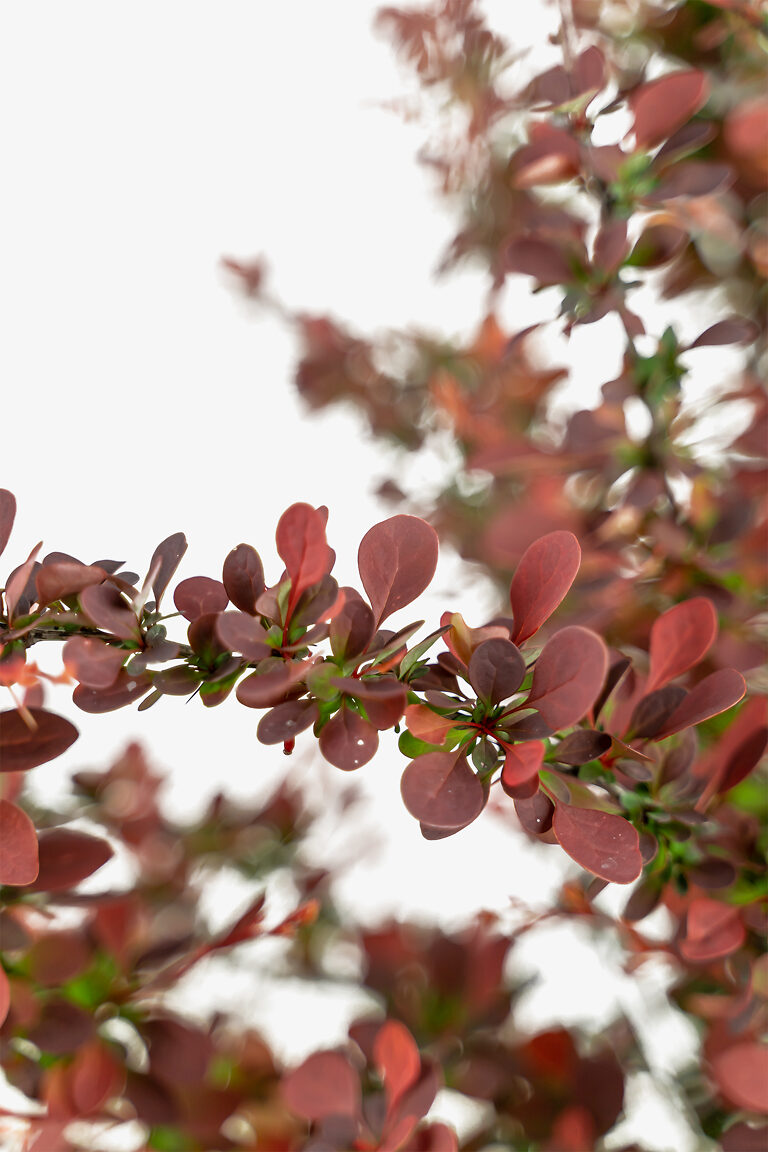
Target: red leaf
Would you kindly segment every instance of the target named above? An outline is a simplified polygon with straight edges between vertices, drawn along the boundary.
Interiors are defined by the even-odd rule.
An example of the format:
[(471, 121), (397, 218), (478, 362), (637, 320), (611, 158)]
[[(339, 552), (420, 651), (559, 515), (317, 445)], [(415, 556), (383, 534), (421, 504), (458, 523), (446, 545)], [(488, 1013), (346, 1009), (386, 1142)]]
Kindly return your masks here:
[(78, 830), (64, 827), (42, 830), (39, 835), (39, 872), (31, 887), (34, 891), (60, 891), (73, 887), (102, 867), (113, 855), (113, 850), (107, 841)]
[(650, 693), (685, 672), (701, 660), (713, 643), (717, 634), (717, 616), (711, 601), (700, 596), (673, 606), (655, 620), (650, 633), (650, 669), (645, 691)]
[(511, 641), (501, 638), (492, 638), (482, 642), (474, 651), (469, 662), (468, 674), (471, 685), (479, 697), (488, 703), (495, 705), (512, 696), (517, 691), (524, 679), (526, 670), (524, 659), (517, 647)]
[(154, 551), (149, 568), (150, 573), (156, 570), (156, 574), (153, 579), (152, 586), (153, 594), (158, 608), (164, 592), (180, 561), (187, 549), (187, 542), (183, 533), (179, 532), (172, 535), (161, 542)]
[(406, 809), (416, 818), (432, 828), (451, 829), (464, 827), (480, 815), (486, 799), (481, 781), (469, 766), (465, 757), (459, 752), (432, 752), (415, 758), (404, 771), (401, 782), (401, 793)]
[(34, 826), (28, 815), (22, 810), (4, 799), (0, 799), (0, 884), (15, 885), (26, 885), (34, 881), (38, 874), (38, 853), (37, 838)]
[(366, 680), (350, 677), (333, 679), (332, 684), (354, 698), (362, 701), (368, 719), (380, 732), (394, 727), (402, 717), (405, 711), (407, 700), (407, 690), (405, 685), (389, 677)]
[(393, 1152), (397, 1149), (402, 1150), (408, 1146), (406, 1142), (417, 1123), (426, 1115), (433, 1103), (440, 1085), (437, 1068), (433, 1063), (424, 1061), (418, 1081), (404, 1092), (398, 1104), (389, 1118), (385, 1130), (385, 1134), (380, 1145), (380, 1152)]
[(97, 627), (120, 639), (137, 639), (139, 632), (138, 621), (135, 612), (128, 605), (116, 588), (109, 584), (87, 586), (80, 595), (80, 603), (84, 612)]
[(317, 704), (313, 701), (305, 699), (285, 702), (274, 707), (261, 718), (257, 727), (257, 739), (263, 744), (268, 745), (280, 743), (293, 738), (301, 732), (312, 726), (319, 716)]
[(70, 1072), (70, 1090), (73, 1101), (82, 1116), (99, 1111), (109, 1098), (120, 1094), (124, 1076), (123, 1070), (102, 1042), (95, 1041), (79, 1049), (76, 1053)]
[(16, 710), (0, 711), (0, 772), (24, 771), (45, 763), (59, 756), (73, 744), (78, 736), (77, 729), (66, 719), (56, 714), (37, 708), (31, 708), (29, 712), (36, 726), (30, 729)]
[(243, 611), (229, 611), (218, 614), (215, 627), (217, 637), (228, 651), (240, 653), (249, 661), (254, 662), (261, 660), (271, 655), (272, 649), (266, 642), (266, 631), (259, 620)]
[(659, 740), (719, 714), (739, 702), (746, 693), (746, 684), (742, 675), (734, 669), (727, 668), (718, 670), (698, 683), (675, 710), (654, 738)]
[(408, 706), (405, 711), (405, 722), (409, 730), (415, 737), (428, 743), (439, 745), (443, 743), (448, 732), (456, 726), (457, 722), (434, 712), (423, 704), (417, 703)]
[(56, 563), (44, 564), (38, 570), (35, 578), (38, 602), (41, 607), (56, 601), (79, 593), (88, 586), (99, 584), (104, 580), (107, 574), (105, 570), (99, 566), (82, 564), (75, 561), (65, 561)]
[(377, 731), (366, 719), (345, 706), (344, 706), (327, 722), (320, 733), (318, 742), (321, 753), (331, 764), (345, 771), (352, 771), (369, 762), (377, 752), (379, 740)]
[(571, 726), (581, 720), (594, 703), (602, 687), (608, 667), (608, 651), (601, 638), (586, 628), (572, 626), (563, 629), (550, 639), (539, 656), (534, 669), (531, 691), (524, 705), (536, 707), (540, 715), (553, 731)]
[(554, 806), (551, 800), (540, 790), (534, 796), (524, 799), (515, 798), (514, 802), (517, 815), (523, 828), (534, 836), (547, 832), (552, 826)]
[(4, 489), (0, 489), (0, 555), (4, 551), (11, 533), (15, 517), (16, 509), (16, 501), (14, 495), (8, 490)]
[(692, 901), (688, 910), (686, 925), (686, 935), (680, 945), (680, 951), (686, 959), (695, 962), (705, 962), (729, 955), (741, 947), (745, 939), (745, 930), (738, 908), (704, 897)]
[(229, 599), (238, 609), (252, 616), (256, 614), (256, 602), (265, 589), (263, 566), (258, 553), (249, 545), (241, 543), (229, 553), (224, 562), (222, 579)]
[(203, 576), (187, 578), (177, 586), (174, 592), (174, 603), (179, 612), (191, 623), (204, 614), (223, 612), (229, 603), (227, 593), (223, 584), (216, 580)]
[(634, 115), (634, 128), (637, 147), (641, 149), (652, 147), (668, 137), (677, 129), (689, 120), (706, 101), (709, 86), (706, 74), (694, 70), (671, 73), (641, 86), (631, 94), (629, 102)]
[(512, 581), (510, 589), (510, 600), (515, 623), (515, 630), (512, 638), (518, 646), (534, 634), (550, 616), (565, 597), (578, 571), (581, 557), (581, 550), (577, 540), (570, 532), (556, 531), (536, 540), (523, 554)]
[(373, 612), (369, 606), (354, 589), (342, 588), (346, 598), (344, 605), (331, 621), (329, 634), (332, 652), (336, 656), (346, 660), (362, 655), (370, 643), (376, 630)]
[(435, 573), (438, 555), (438, 538), (433, 528), (420, 518), (406, 515), (397, 515), (374, 526), (364, 536), (358, 551), (358, 566), (362, 582), (374, 611), (377, 626), (392, 613), (412, 602), (428, 587)]
[(80, 682), (90, 688), (101, 689), (110, 687), (115, 681), (128, 654), (122, 649), (116, 648), (95, 637), (74, 636), (67, 641), (63, 648), (62, 657), (66, 670)]
[(199, 1087), (206, 1075), (211, 1053), (211, 1037), (199, 1028), (169, 1017), (163, 1017), (142, 1024), (141, 1031), (148, 1043), (150, 1067), (152, 1074), (169, 1083)]
[(312, 1121), (334, 1116), (358, 1117), (360, 1109), (360, 1085), (356, 1074), (345, 1057), (336, 1052), (319, 1052), (313, 1054), (297, 1068), (283, 1078), (281, 1088), (286, 1103), (292, 1111)]
[(6, 1018), (10, 1007), (10, 986), (4, 970), (0, 965), (0, 1025), (2, 1025)]
[(502, 769), (501, 780), (502, 789), (510, 796), (515, 797), (521, 785), (525, 785), (537, 776), (542, 764), (546, 746), (540, 741), (531, 741), (510, 745), (504, 745), (505, 751), (505, 761)]
[(374, 1044), (374, 1061), (380, 1072), (383, 1080), (387, 1097), (388, 1113), (392, 1112), (405, 1091), (411, 1087), (419, 1077), (421, 1069), (421, 1060), (419, 1051), (408, 1029), (397, 1020), (387, 1020), (378, 1032)]
[(763, 1114), (768, 1114), (768, 1047), (755, 1041), (746, 1041), (732, 1046), (717, 1054), (712, 1060), (713, 1075), (721, 1090), (736, 1107)]
[(263, 672), (257, 671), (247, 677), (238, 684), (236, 695), (239, 702), (247, 707), (260, 708), (272, 707), (282, 702), (288, 690), (305, 676), (312, 666), (311, 661), (295, 661), (289, 663), (275, 659), (267, 663), (274, 663), (275, 667)]
[(284, 562), (291, 581), (290, 608), (292, 609), (304, 589), (318, 582), (332, 567), (333, 555), (326, 542), (325, 527), (328, 513), (304, 503), (296, 503), (286, 510), (279, 520), (276, 532), (277, 551)]
[(92, 688), (80, 683), (73, 692), (73, 702), (82, 710), (91, 714), (101, 714), (121, 708), (139, 699), (148, 692), (152, 686), (148, 680), (139, 675), (132, 675), (122, 669), (109, 687), (102, 689)]
[(534, 277), (540, 285), (551, 286), (569, 283), (573, 277), (573, 270), (565, 252), (561, 246), (541, 239), (531, 238), (523, 238), (512, 241), (507, 248), (505, 265), (508, 270)]
[(575, 807), (557, 803), (553, 819), (553, 829), (560, 844), (567, 853), (585, 869), (610, 882), (625, 884), (636, 880), (641, 873), (643, 865), (637, 831), (628, 821), (617, 815), (591, 809)]

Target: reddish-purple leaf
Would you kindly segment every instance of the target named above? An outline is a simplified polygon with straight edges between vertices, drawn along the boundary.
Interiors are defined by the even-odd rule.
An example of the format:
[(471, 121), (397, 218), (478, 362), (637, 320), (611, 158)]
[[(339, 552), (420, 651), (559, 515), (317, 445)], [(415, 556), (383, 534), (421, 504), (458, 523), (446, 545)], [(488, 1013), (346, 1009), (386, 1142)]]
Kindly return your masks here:
[(0, 799), (0, 885), (26, 885), (34, 881), (38, 874), (38, 854), (37, 837), (33, 823), (25, 812), (5, 799)]
[(682, 228), (669, 224), (651, 224), (641, 233), (627, 261), (632, 267), (653, 268), (661, 267), (677, 256), (688, 243), (688, 235)]
[(702, 72), (690, 70), (670, 73), (641, 86), (632, 93), (629, 101), (634, 117), (634, 128), (636, 144), (639, 149), (646, 149), (654, 146), (671, 135), (677, 129), (689, 120), (706, 101), (709, 86), (707, 76)]
[(718, 670), (698, 683), (675, 710), (654, 738), (661, 739), (692, 726), (721, 713), (739, 702), (746, 693), (746, 684), (742, 675), (734, 669), (727, 668)]
[(124, 1069), (100, 1040), (95, 1040), (77, 1050), (70, 1071), (70, 1090), (72, 1099), (81, 1117), (99, 1110), (110, 1097), (120, 1094), (125, 1075)]
[(174, 603), (177, 609), (188, 621), (192, 622), (205, 614), (222, 612), (226, 609), (228, 602), (227, 591), (222, 583), (209, 577), (201, 576), (186, 579), (177, 586), (174, 592)]
[(229, 553), (224, 562), (222, 578), (229, 599), (238, 609), (252, 616), (256, 614), (256, 602), (265, 589), (263, 566), (259, 554), (250, 545), (241, 543)]
[(423, 1060), (421, 1074), (417, 1082), (405, 1091), (388, 1118), (383, 1139), (379, 1147), (379, 1152), (394, 1152), (408, 1146), (406, 1142), (417, 1123), (425, 1116), (431, 1107), (440, 1087), (440, 1081), (436, 1064)]
[(375, 1063), (383, 1079), (387, 1098), (388, 1112), (391, 1113), (405, 1092), (418, 1080), (421, 1069), (421, 1060), (419, 1051), (411, 1034), (403, 1024), (396, 1020), (387, 1020), (377, 1033), (373, 1051)]
[(759, 329), (755, 323), (745, 318), (737, 317), (732, 317), (716, 323), (709, 327), (696, 338), (689, 347), (691, 349), (703, 346), (708, 346), (750, 343), (756, 339), (759, 334)]
[(554, 749), (554, 760), (558, 763), (573, 766), (579, 766), (599, 757), (609, 750), (612, 744), (612, 738), (608, 733), (589, 729), (579, 729), (565, 737)]
[(341, 590), (345, 597), (344, 605), (331, 621), (329, 634), (332, 652), (337, 657), (344, 659), (351, 659), (362, 654), (370, 643), (375, 632), (375, 619), (370, 607), (355, 590), (346, 587)]
[(345, 771), (352, 771), (369, 762), (377, 751), (379, 742), (378, 733), (372, 724), (346, 706), (343, 707), (327, 722), (320, 733), (318, 742), (321, 753), (331, 764)]
[(128, 655), (125, 650), (113, 647), (96, 637), (74, 636), (67, 641), (63, 648), (62, 657), (66, 670), (80, 682), (88, 687), (98, 689), (108, 688), (115, 682), (124, 661)]
[(10, 1006), (10, 986), (4, 969), (0, 966), (0, 1025), (6, 1020)]
[(152, 588), (157, 608), (159, 607), (163, 594), (187, 549), (187, 542), (184, 534), (180, 532), (172, 535), (161, 542), (154, 551), (149, 568), (150, 573), (156, 571), (152, 583)]
[[(733, 1045), (719, 1052), (712, 1058), (712, 1071), (719, 1088), (736, 1107), (762, 1114), (768, 1114), (768, 1046), (753, 1040), (747, 1040)], [(754, 1148), (766, 1146), (755, 1142)], [(738, 1145), (742, 1150), (746, 1145)]]
[(83, 611), (97, 627), (120, 639), (126, 640), (137, 639), (139, 632), (138, 620), (135, 611), (131, 608), (117, 589), (112, 584), (100, 584), (86, 587), (80, 595), (80, 603)]
[(726, 761), (717, 790), (719, 792), (725, 792), (734, 787), (750, 774), (760, 761), (768, 743), (768, 728), (763, 726), (756, 729), (747, 736), (730, 755)]
[(16, 501), (14, 495), (8, 490), (4, 489), (0, 489), (0, 555), (4, 551), (11, 533), (16, 513)]
[(144, 675), (132, 675), (122, 669), (109, 687), (101, 689), (89, 687), (80, 683), (73, 691), (73, 702), (83, 711), (92, 714), (100, 714), (116, 710), (138, 700), (152, 688), (152, 682)]
[(717, 634), (717, 616), (711, 601), (702, 597), (697, 597), (671, 607), (658, 617), (651, 628), (650, 641), (650, 671), (645, 693), (661, 687), (688, 670), (702, 659), (713, 643)]
[(706, 962), (729, 955), (741, 947), (745, 939), (745, 929), (738, 908), (706, 897), (694, 899), (689, 906), (686, 923), (686, 935), (680, 945), (680, 949), (685, 958), (694, 962)]
[(668, 685), (643, 696), (633, 710), (629, 725), (627, 740), (635, 739), (650, 738), (656, 735), (686, 696), (686, 690), (677, 685)]
[(438, 555), (438, 538), (433, 528), (420, 518), (406, 515), (397, 515), (374, 526), (363, 536), (358, 553), (358, 566), (362, 582), (374, 612), (377, 626), (392, 613), (412, 602), (428, 587), (435, 573)]
[(668, 170), (647, 198), (649, 202), (661, 204), (665, 201), (681, 197), (693, 197), (708, 196), (724, 190), (733, 182), (733, 173), (731, 168), (724, 164), (716, 164), (707, 162), (683, 161)]
[(107, 841), (84, 832), (65, 827), (42, 830), (39, 834), (39, 872), (31, 887), (33, 891), (61, 891), (75, 886), (99, 869), (113, 856), (113, 850)]
[(501, 776), (502, 789), (509, 795), (519, 799), (519, 789), (523, 786), (528, 785), (530, 781), (537, 780), (539, 771), (542, 765), (545, 749), (544, 744), (540, 741), (530, 741), (511, 745), (505, 745), (505, 758)]
[(566, 595), (578, 571), (581, 557), (581, 550), (577, 540), (570, 532), (556, 531), (536, 540), (523, 554), (510, 586), (510, 599), (515, 625), (513, 640), (519, 645), (534, 634), (551, 615)]
[(541, 239), (533, 238), (522, 238), (511, 241), (506, 250), (505, 267), (510, 271), (532, 276), (542, 285), (551, 286), (569, 283), (574, 274), (569, 260), (561, 245)]
[(340, 1116), (358, 1117), (360, 1109), (360, 1087), (357, 1075), (346, 1058), (338, 1052), (315, 1052), (297, 1068), (283, 1077), (281, 1088), (284, 1100), (292, 1111), (311, 1121), (321, 1120), (327, 1117)]
[(206, 1075), (212, 1048), (210, 1036), (199, 1028), (172, 1018), (165, 1017), (142, 1024), (141, 1031), (149, 1050), (150, 1071), (156, 1076), (169, 1083), (199, 1087)]
[(627, 224), (625, 220), (613, 218), (600, 228), (595, 238), (593, 256), (593, 263), (603, 273), (613, 275), (621, 265), (628, 252), (627, 235)]
[(319, 715), (317, 704), (313, 701), (305, 699), (285, 702), (274, 707), (261, 718), (257, 727), (257, 739), (264, 745), (277, 744), (293, 738), (314, 724)]
[(518, 817), (524, 829), (533, 835), (543, 834), (551, 829), (554, 812), (554, 806), (551, 800), (542, 791), (537, 791), (532, 797), (524, 799), (514, 798), (514, 804)]
[(30, 712), (35, 728), (28, 727), (20, 713), (15, 710), (0, 711), (0, 772), (26, 771), (58, 757), (74, 743), (78, 736), (78, 731), (69, 721), (58, 715), (39, 708), (30, 708)]
[(270, 656), (272, 649), (266, 642), (266, 631), (260, 621), (243, 611), (228, 611), (218, 614), (215, 627), (217, 636), (227, 651), (241, 653), (248, 661), (256, 662)]
[(610, 882), (625, 884), (636, 880), (641, 873), (643, 864), (637, 831), (628, 821), (619, 816), (601, 811), (557, 803), (553, 819), (553, 829), (558, 840), (564, 850), (585, 869)]
[(41, 607), (81, 592), (84, 588), (101, 583), (107, 575), (104, 569), (94, 565), (85, 565), (75, 561), (64, 561), (56, 563), (44, 564), (38, 569), (35, 577), (38, 603)]
[(525, 702), (525, 707), (534, 706), (553, 731), (568, 727), (580, 721), (594, 703), (602, 687), (608, 667), (608, 651), (602, 639), (590, 630), (577, 626), (570, 626), (555, 634), (544, 647), (535, 665), (530, 695)]
[(430, 827), (448, 829), (464, 827), (480, 815), (485, 804), (486, 797), (481, 781), (468, 764), (465, 756), (458, 752), (447, 753), (434, 752), (416, 757), (405, 769), (401, 782), (401, 793), (406, 809), (417, 819)]
[(407, 690), (405, 685), (390, 677), (383, 677), (376, 679), (358, 679), (350, 677), (333, 679), (332, 684), (347, 694), (363, 702), (367, 717), (377, 730), (386, 730), (395, 726), (405, 713), (407, 699)]
[(247, 677), (238, 684), (236, 695), (239, 702), (247, 707), (260, 708), (272, 707), (282, 702), (288, 690), (305, 676), (312, 664), (308, 661), (287, 662), (276, 660), (266, 662), (270, 664), (274, 663), (275, 667), (268, 667), (266, 671), (257, 671)]
[(290, 604), (293, 609), (301, 592), (317, 582), (330, 570), (333, 560), (333, 554), (327, 545), (325, 530), (327, 511), (323, 509), (316, 509), (306, 503), (297, 503), (288, 508), (281, 517), (277, 525), (276, 536), (277, 551), (284, 563), (291, 582)]
[(524, 658), (517, 647), (511, 641), (498, 637), (483, 641), (474, 651), (469, 662), (468, 673), (471, 685), (480, 698), (488, 703), (495, 705), (512, 696), (519, 688), (525, 677), (526, 670)]
[(31, 552), (25, 562), (17, 567), (9, 577), (5, 589), (5, 598), (8, 620), (13, 622), (17, 607), (27, 608), (24, 602), (27, 598), (25, 594), (30, 584), (32, 585), (32, 598), (35, 594), (33, 575), (39, 566), (36, 559), (42, 545), (41, 541)]

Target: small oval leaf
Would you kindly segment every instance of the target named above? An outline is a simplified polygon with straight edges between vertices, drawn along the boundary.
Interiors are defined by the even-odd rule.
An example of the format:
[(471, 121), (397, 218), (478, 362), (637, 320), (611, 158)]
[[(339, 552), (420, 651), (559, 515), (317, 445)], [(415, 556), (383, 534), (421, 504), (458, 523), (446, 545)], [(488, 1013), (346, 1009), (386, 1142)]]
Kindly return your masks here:
[(438, 538), (433, 528), (423, 520), (409, 515), (396, 515), (374, 526), (364, 536), (358, 551), (358, 566), (362, 582), (374, 612), (377, 626), (392, 613), (412, 602), (428, 587), (436, 570), (438, 555)]
[(515, 624), (512, 639), (519, 645), (533, 635), (551, 615), (564, 598), (571, 586), (580, 566), (581, 550), (575, 536), (565, 531), (556, 531), (538, 539), (523, 554), (510, 586), (510, 600)]
[(713, 643), (717, 634), (717, 616), (711, 601), (703, 597), (697, 597), (676, 605), (666, 611), (655, 620), (650, 633), (650, 671), (645, 693), (652, 692), (687, 671), (702, 659)]
[(15, 710), (0, 711), (0, 772), (25, 771), (45, 763), (59, 756), (73, 744), (78, 736), (78, 731), (69, 721), (58, 715), (39, 708), (30, 708), (29, 712), (35, 727), (29, 728), (20, 713)]
[(458, 753), (432, 752), (415, 758), (405, 769), (401, 782), (401, 793), (406, 809), (418, 820), (431, 827), (447, 829), (464, 827), (480, 815), (486, 799), (481, 781), (468, 765), (466, 757)]
[(469, 680), (478, 697), (494, 706), (513, 696), (524, 680), (526, 671), (525, 661), (517, 646), (510, 641), (499, 637), (485, 640), (476, 648), (471, 657), (468, 669)]
[(641, 873), (643, 864), (637, 831), (628, 821), (619, 816), (601, 811), (557, 803), (553, 819), (553, 829), (560, 844), (567, 853), (585, 869), (610, 882), (625, 884), (636, 880)]
[(596, 700), (604, 682), (608, 667), (608, 651), (602, 639), (593, 632), (580, 626), (570, 626), (555, 634), (544, 647), (535, 665), (530, 695), (524, 706), (534, 706), (547, 725), (554, 731), (571, 726), (581, 720)]
[(24, 811), (5, 799), (0, 799), (0, 885), (26, 885), (33, 882), (38, 874), (38, 853), (37, 836), (32, 821)]

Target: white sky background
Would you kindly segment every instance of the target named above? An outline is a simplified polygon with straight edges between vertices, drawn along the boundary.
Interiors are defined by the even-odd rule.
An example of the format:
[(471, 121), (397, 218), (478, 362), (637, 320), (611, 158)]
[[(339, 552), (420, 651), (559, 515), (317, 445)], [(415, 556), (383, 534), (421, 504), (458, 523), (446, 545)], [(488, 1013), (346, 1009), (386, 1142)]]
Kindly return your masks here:
[[(181, 528), (191, 544), (177, 577), (220, 574), (223, 557), (241, 539), (258, 547), (272, 581), (282, 570), (274, 549), (274, 528), (283, 509), (296, 500), (328, 505), (339, 582), (357, 584), (356, 545), (369, 526), (390, 513), (371, 494), (391, 458), (366, 437), (357, 418), (340, 412), (306, 418), (290, 381), (296, 351), (290, 334), (239, 301), (217, 267), (221, 256), (267, 255), (276, 289), (291, 305), (336, 315), (367, 331), (417, 322), (448, 334), (471, 331), (481, 314), (485, 281), (469, 272), (435, 285), (431, 274), (453, 224), (414, 158), (423, 133), (375, 105), (404, 93), (406, 79), (386, 41), (373, 37), (371, 0), (200, 3), (10, 4), (3, 11), (0, 51), (0, 141), (5, 173), (0, 223), (3, 403), (1, 484), (16, 492), (20, 514), (3, 565), (9, 572), (38, 540), (87, 561), (114, 556), (143, 574), (156, 543)], [(489, 815), (455, 838), (427, 844), (398, 798), (402, 758), (381, 754), (354, 778), (372, 800), (362, 826), (381, 837), (381, 850), (352, 871), (339, 890), (371, 921), (387, 913), (439, 916), (452, 927), (482, 908), (506, 909), (510, 893), (543, 905), (562, 875), (562, 853), (536, 852)], [(285, 756), (255, 742), (258, 714), (230, 700), (215, 710), (169, 698), (139, 717), (132, 708), (102, 717), (78, 713), (61, 687), (47, 701), (78, 724), (82, 737), (64, 758), (33, 773), (36, 790), (59, 793), (67, 773), (83, 766), (104, 768), (130, 737), (142, 740), (156, 765), (171, 772), (167, 795), (173, 811), (193, 816), (204, 798), (222, 787), (244, 798), (263, 795), (289, 770), (326, 794), (348, 782), (316, 755)], [(432, 593), (394, 622), (426, 616), (430, 628), (448, 607), (478, 624), (494, 609), (486, 584), (445, 554)], [(615, 370), (618, 344), (592, 339), (586, 360), (580, 331), (570, 347), (586, 404)], [(592, 996), (584, 980), (596, 957), (573, 946), (581, 1018), (589, 1022), (604, 997), (608, 971), (598, 967)], [(553, 16), (542, 6), (514, 4), (515, 43), (542, 43)], [(573, 1002), (573, 986), (562, 970), (543, 1010), (555, 1016)], [(527, 297), (524, 284), (510, 307), (522, 328)], [(412, 473), (428, 483), (441, 462), (434, 457)], [(339, 849), (361, 850), (351, 829)], [(492, 5), (509, 21), (509, 4)], [(59, 667), (57, 652), (44, 665)]]

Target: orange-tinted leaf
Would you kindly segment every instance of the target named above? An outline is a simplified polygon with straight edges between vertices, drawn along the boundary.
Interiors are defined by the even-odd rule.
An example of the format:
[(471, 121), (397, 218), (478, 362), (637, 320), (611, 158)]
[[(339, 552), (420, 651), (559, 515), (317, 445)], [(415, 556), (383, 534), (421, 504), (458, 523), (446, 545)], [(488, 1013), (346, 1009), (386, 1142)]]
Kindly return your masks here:
[(408, 706), (405, 711), (405, 722), (410, 732), (417, 738), (431, 744), (442, 744), (448, 732), (455, 726), (457, 722), (434, 712), (425, 705), (417, 703)]
[(685, 672), (701, 660), (713, 643), (717, 634), (717, 616), (711, 601), (702, 597), (697, 597), (671, 607), (658, 617), (651, 628), (650, 641), (650, 671), (645, 693), (654, 691)]
[(763, 1114), (768, 1114), (768, 1046), (752, 1040), (736, 1044), (718, 1053), (712, 1060), (713, 1075), (721, 1090), (736, 1107)]
[(406, 808), (414, 817), (430, 827), (448, 829), (464, 827), (480, 815), (485, 803), (485, 795), (481, 781), (468, 764), (465, 756), (459, 753), (432, 752), (416, 757), (405, 769), (401, 782), (401, 794)]
[(113, 855), (113, 849), (107, 841), (76, 829), (57, 827), (39, 832), (39, 872), (31, 888), (36, 891), (60, 891), (73, 887), (102, 867)]
[(10, 988), (8, 979), (2, 966), (0, 966), (0, 1026), (6, 1020), (10, 1006)]
[(326, 542), (325, 527), (327, 519), (327, 511), (314, 508), (306, 503), (296, 503), (286, 510), (279, 520), (276, 532), (276, 541), (278, 553), (284, 562), (291, 581), (291, 607), (295, 604), (303, 590), (318, 582), (332, 567), (333, 555)]
[(396, 1020), (387, 1020), (377, 1034), (374, 1044), (374, 1059), (383, 1079), (387, 1098), (388, 1110), (391, 1113), (405, 1091), (411, 1087), (419, 1077), (421, 1069), (421, 1060), (419, 1051), (410, 1032), (403, 1024)]
[(704, 897), (692, 901), (688, 910), (686, 925), (686, 935), (680, 945), (680, 950), (687, 960), (697, 962), (704, 962), (724, 957), (737, 950), (744, 943), (745, 931), (738, 908)]
[(124, 1072), (113, 1056), (101, 1041), (93, 1041), (78, 1050), (71, 1066), (70, 1079), (70, 1094), (81, 1115), (86, 1115), (99, 1111), (106, 1101), (111, 1097), (119, 1094), (124, 1078)]
[(557, 803), (553, 819), (553, 829), (560, 844), (567, 853), (585, 869), (610, 882), (625, 884), (636, 880), (642, 871), (643, 863), (639, 847), (638, 832), (628, 821), (619, 816), (601, 811)]
[(67, 641), (63, 648), (62, 657), (64, 665), (68, 672), (80, 682), (90, 688), (99, 689), (108, 688), (114, 683), (127, 656), (125, 650), (114, 647), (95, 637), (74, 636)]
[(704, 103), (708, 94), (708, 80), (703, 72), (692, 70), (671, 73), (641, 86), (630, 97), (630, 105), (634, 115), (634, 128), (637, 147), (641, 149), (652, 147), (668, 137), (677, 129), (689, 120)]
[(0, 712), (0, 772), (24, 771), (45, 763), (59, 756), (73, 744), (78, 736), (78, 731), (69, 721), (58, 715), (39, 708), (29, 709), (35, 728), (28, 727), (20, 713), (14, 710)]
[(608, 667), (608, 651), (602, 639), (590, 630), (577, 626), (570, 626), (555, 634), (545, 646), (535, 665), (530, 695), (525, 702), (525, 707), (534, 706), (553, 731), (570, 726), (580, 721), (594, 703), (603, 685)]
[(222, 578), (229, 599), (241, 611), (252, 616), (256, 614), (256, 603), (265, 588), (263, 566), (258, 553), (249, 545), (241, 543), (229, 553), (224, 562)]
[(228, 602), (227, 591), (222, 583), (209, 577), (201, 576), (187, 578), (177, 586), (174, 592), (174, 603), (177, 609), (188, 621), (192, 622), (205, 614), (222, 612), (226, 609)]
[(654, 738), (661, 739), (719, 714), (739, 702), (746, 693), (746, 684), (742, 675), (734, 669), (727, 668), (718, 670), (697, 684), (675, 710)]
[(28, 815), (19, 808), (4, 799), (0, 799), (0, 884), (15, 885), (26, 885), (34, 881), (38, 874), (38, 853), (37, 838), (34, 826)]
[(0, 555), (4, 551), (11, 533), (16, 513), (16, 501), (14, 495), (8, 490), (4, 489), (0, 489)]
[(575, 537), (570, 532), (558, 531), (549, 534), (534, 542), (523, 554), (512, 581), (510, 589), (510, 600), (515, 623), (513, 639), (517, 644), (521, 644), (535, 633), (550, 616), (566, 595), (578, 571), (581, 557), (581, 550)]
[(291, 1110), (309, 1120), (321, 1120), (327, 1117), (338, 1116), (358, 1117), (360, 1107), (360, 1085), (356, 1074), (345, 1057), (336, 1052), (318, 1052), (313, 1054), (297, 1068), (283, 1078), (281, 1087), (284, 1100)]
[(358, 566), (362, 582), (374, 612), (377, 626), (392, 613), (412, 602), (428, 587), (435, 573), (438, 555), (438, 538), (433, 528), (420, 518), (406, 515), (397, 515), (375, 525), (364, 536), (358, 551)]
[(517, 797), (519, 788), (537, 777), (542, 764), (546, 746), (540, 741), (529, 741), (512, 745), (505, 745), (505, 758), (501, 776), (502, 789), (510, 796)]
[(377, 730), (358, 713), (343, 705), (340, 710), (331, 717), (320, 733), (318, 742), (321, 753), (331, 764), (345, 771), (352, 771), (369, 762), (377, 752), (379, 740)]

